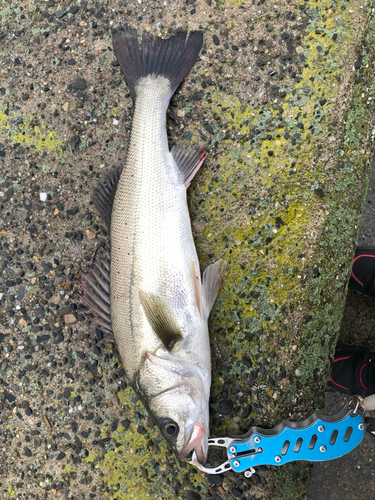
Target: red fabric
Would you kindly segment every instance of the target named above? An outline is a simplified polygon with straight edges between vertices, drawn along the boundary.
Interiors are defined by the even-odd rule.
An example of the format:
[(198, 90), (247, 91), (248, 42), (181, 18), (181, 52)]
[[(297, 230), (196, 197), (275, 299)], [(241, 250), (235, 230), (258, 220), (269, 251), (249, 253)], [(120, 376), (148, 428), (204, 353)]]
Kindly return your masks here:
[[(339, 384), (333, 380), (331, 375), (330, 374), (330, 379), (332, 383), (346, 390), (350, 390), (350, 389), (346, 387)], [(345, 357), (335, 358), (333, 362), (335, 363), (339, 361), (349, 359), (350, 357), (351, 356), (347, 356)]]
[(363, 387), (368, 390), (370, 388), (365, 386), (362, 380), (362, 371), (365, 366), (369, 364), (369, 362), (365, 363), (361, 368), (359, 374), (360, 381)]
[[(353, 259), (352, 268), (357, 260), (362, 257), (370, 257), (375, 258), (375, 256), (374, 255), (362, 254)], [(351, 275), (362, 287), (363, 285), (363, 284), (354, 274), (352, 269), (351, 274)]]
[(350, 389), (346, 387), (339, 384), (333, 380), (331, 375), (330, 374), (330, 379), (333, 384), (337, 385), (337, 386), (349, 391), (350, 391)]
[(347, 357), (342, 357), (334, 359), (333, 363), (334, 361), (334, 363), (339, 361), (348, 359), (351, 357), (349, 356), (345, 356)]

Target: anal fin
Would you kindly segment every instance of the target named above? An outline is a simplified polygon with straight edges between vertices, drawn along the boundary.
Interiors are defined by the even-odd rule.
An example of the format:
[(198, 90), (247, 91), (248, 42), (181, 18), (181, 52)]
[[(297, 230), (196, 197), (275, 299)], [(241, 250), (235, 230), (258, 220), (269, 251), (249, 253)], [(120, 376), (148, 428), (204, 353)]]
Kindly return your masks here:
[(188, 188), (192, 180), (205, 160), (207, 156), (203, 149), (200, 149), (196, 151), (188, 151), (174, 145), (172, 148), (171, 153), (183, 178), (186, 189)]
[(207, 267), (203, 274), (202, 285), (204, 292), (204, 312), (206, 319), (208, 317), (217, 297), (221, 287), (226, 267), (226, 262), (221, 259)]

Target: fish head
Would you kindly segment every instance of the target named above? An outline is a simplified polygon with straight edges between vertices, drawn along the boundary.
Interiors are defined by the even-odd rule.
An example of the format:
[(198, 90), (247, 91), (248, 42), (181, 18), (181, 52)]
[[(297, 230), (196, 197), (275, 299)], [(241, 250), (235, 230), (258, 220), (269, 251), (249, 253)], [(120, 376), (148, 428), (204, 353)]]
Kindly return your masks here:
[(210, 375), (197, 367), (176, 358), (169, 352), (164, 349), (160, 349), (154, 354), (146, 353), (143, 365), (137, 376), (135, 387), (158, 426), (162, 434), (178, 458), (183, 459), (194, 449), (200, 462), (203, 463), (207, 460), (209, 427), (209, 409), (208, 405), (210, 382)]

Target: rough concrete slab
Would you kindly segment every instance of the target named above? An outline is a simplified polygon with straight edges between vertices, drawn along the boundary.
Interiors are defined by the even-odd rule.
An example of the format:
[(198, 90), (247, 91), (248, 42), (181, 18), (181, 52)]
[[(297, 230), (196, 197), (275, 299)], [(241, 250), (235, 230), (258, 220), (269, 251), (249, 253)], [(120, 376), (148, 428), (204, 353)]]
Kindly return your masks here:
[[(354, 344), (364, 346), (369, 349), (375, 349), (375, 306), (374, 299), (361, 294), (354, 290), (349, 290), (347, 297), (338, 341), (340, 345), (347, 345)], [(361, 222), (360, 227), (358, 241), (358, 246), (375, 248), (375, 215), (374, 211), (375, 203), (375, 157), (373, 157), (372, 164), (372, 169)]]
[(358, 242), (358, 246), (363, 247), (375, 247), (375, 156), (372, 159), (372, 167), (369, 182), (361, 223), (359, 233)]
[(175, 498), (304, 498), (308, 489), (309, 466), (290, 465), (279, 469), (260, 468), (250, 481), (230, 474), (210, 479), (171, 456), (158, 432), (126, 383), (113, 341), (87, 322), (73, 294), (74, 280), (108, 238), (90, 200), (90, 193), (105, 170), (123, 163), (131, 124), (132, 103), (111, 48), (111, 31), (128, 24), (164, 37), (181, 28), (204, 30), (205, 44), (199, 60), (173, 99), (167, 116), (170, 140), (187, 146), (206, 141), (209, 159), (189, 190), (189, 204), (202, 268), (219, 257), (228, 259), (228, 272), (211, 320), (213, 369), (211, 433), (216, 436), (244, 432), (253, 424), (273, 426), (283, 418), (302, 419), (319, 406), (342, 314), (347, 281), (368, 174), (369, 142), (373, 125), (373, 89), (374, 33), (371, 1), (239, 2), (144, 2), (55, 2), (1, 3), (0, 141), (1, 241), (0, 377), (1, 434), (0, 493), (4, 498), (82, 499)]
[[(375, 495), (374, 455), (375, 437), (366, 434), (364, 440), (352, 453), (337, 460), (324, 463), (314, 464), (308, 498), (312, 500), (334, 499), (348, 500), (355, 498), (373, 499)], [(360, 345), (370, 349), (375, 349), (375, 307), (374, 298), (363, 295), (354, 290), (349, 290), (347, 296), (338, 342), (341, 345)], [(375, 219), (374, 215), (375, 193), (375, 156), (372, 160), (372, 169), (359, 232), (358, 245), (365, 247), (375, 247)], [(347, 403), (349, 397), (337, 393), (329, 392), (326, 397), (326, 405), (324, 413), (334, 413)]]

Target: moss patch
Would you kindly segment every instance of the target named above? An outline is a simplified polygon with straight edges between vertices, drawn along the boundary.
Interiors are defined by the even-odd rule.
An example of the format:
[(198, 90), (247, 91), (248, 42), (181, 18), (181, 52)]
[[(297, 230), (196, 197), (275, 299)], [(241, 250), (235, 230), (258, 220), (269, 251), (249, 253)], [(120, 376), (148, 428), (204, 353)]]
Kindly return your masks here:
[(54, 151), (60, 147), (62, 143), (62, 141), (56, 137), (56, 132), (52, 130), (48, 130), (47, 126), (43, 123), (39, 125), (34, 124), (37, 120), (39, 124), (40, 115), (36, 120), (33, 116), (23, 118), (17, 127), (14, 127), (9, 124), (9, 120), (7, 114), (0, 109), (0, 129), (4, 136), (8, 136), (14, 148), (23, 147), (28, 147), (32, 146), (37, 153), (44, 151)]
[[(103, 479), (111, 488), (107, 495), (110, 498), (122, 500), (126, 500), (131, 497), (141, 500), (145, 500), (149, 498), (164, 498), (171, 500), (184, 497), (182, 493), (176, 496), (176, 489), (182, 488), (183, 481), (178, 472), (180, 466), (176, 458), (170, 452), (165, 441), (156, 427), (149, 428), (146, 412), (140, 402), (133, 403), (138, 399), (132, 389), (128, 388), (118, 396), (130, 424), (126, 428), (122, 424), (111, 435), (112, 439), (122, 444), (106, 454), (102, 466), (105, 473)], [(203, 475), (191, 468), (185, 472), (185, 483), (191, 484), (187, 489), (199, 487), (200, 491), (205, 491)]]

